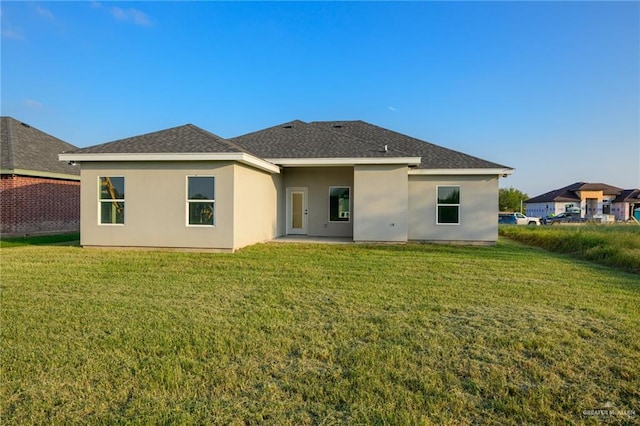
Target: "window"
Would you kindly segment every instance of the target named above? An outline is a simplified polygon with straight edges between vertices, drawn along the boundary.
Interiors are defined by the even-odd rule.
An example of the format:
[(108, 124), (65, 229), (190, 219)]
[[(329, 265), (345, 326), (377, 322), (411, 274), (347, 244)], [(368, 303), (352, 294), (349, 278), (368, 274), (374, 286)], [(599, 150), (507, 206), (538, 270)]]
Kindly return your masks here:
[(350, 218), (350, 187), (329, 187), (329, 222), (348, 222)]
[(211, 176), (189, 176), (187, 179), (187, 197), (188, 225), (195, 225), (214, 226), (214, 215), (215, 193), (214, 188), (215, 178)]
[(437, 186), (437, 224), (460, 224), (460, 186)]
[(99, 184), (100, 224), (124, 224), (125, 191), (124, 188), (124, 177), (99, 177)]

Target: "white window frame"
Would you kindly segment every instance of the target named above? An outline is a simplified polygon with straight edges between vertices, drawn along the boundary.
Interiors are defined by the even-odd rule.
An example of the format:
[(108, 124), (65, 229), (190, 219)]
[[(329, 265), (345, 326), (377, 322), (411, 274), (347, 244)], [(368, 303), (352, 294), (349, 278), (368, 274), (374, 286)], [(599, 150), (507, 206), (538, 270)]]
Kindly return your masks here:
[[(328, 197), (328, 223), (349, 223), (351, 220), (352, 202), (351, 191), (351, 187), (347, 185), (336, 185), (332, 186), (329, 186)], [(331, 190), (336, 188), (344, 189), (344, 188), (348, 189), (349, 199), (349, 209), (348, 216), (347, 220), (331, 220)]]
[[(126, 177), (123, 175), (99, 175), (97, 178), (97, 186), (98, 190), (97, 197), (98, 204), (97, 213), (97, 222), (99, 226), (124, 226), (126, 223), (126, 201), (125, 203), (126, 195)], [(101, 199), (101, 179), (103, 178), (123, 178), (123, 183), (125, 198), (119, 199)], [(102, 223), (102, 203), (104, 202), (122, 202), (125, 209), (125, 213), (123, 215), (123, 223)]]
[[(449, 184), (451, 185), (437, 185), (436, 188), (436, 213), (435, 211), (436, 217), (436, 225), (453, 226), (459, 226), (461, 223), (461, 186), (459, 185)], [(439, 196), (438, 197), (440, 187), (457, 187), (458, 189), (459, 199), (457, 204), (442, 204), (438, 202)], [(453, 207), (458, 207), (458, 222), (454, 223), (443, 223), (439, 222), (439, 217), (438, 212), (440, 206)]]
[[(187, 227), (191, 227), (210, 228), (215, 227), (216, 221), (216, 203), (215, 199), (216, 195), (216, 175), (187, 175), (185, 181), (185, 197), (186, 201), (185, 206), (185, 219)], [(189, 200), (189, 178), (193, 178), (213, 178), (214, 198), (213, 200), (206, 199), (204, 200)], [(213, 203), (213, 217), (212, 224), (193, 224), (189, 223), (190, 217), (189, 211), (189, 207), (191, 203), (196, 203), (198, 202), (209, 202)]]

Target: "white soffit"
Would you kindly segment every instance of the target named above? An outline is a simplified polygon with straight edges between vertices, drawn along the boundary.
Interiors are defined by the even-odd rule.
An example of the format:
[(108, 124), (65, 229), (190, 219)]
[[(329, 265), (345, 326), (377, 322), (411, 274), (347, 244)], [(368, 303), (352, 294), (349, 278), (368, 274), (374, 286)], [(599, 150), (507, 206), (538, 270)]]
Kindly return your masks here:
[(280, 173), (280, 169), (277, 165), (245, 153), (76, 153), (78, 154), (71, 153), (67, 154), (59, 154), (59, 161), (76, 162), (106, 162), (159, 161), (236, 161), (272, 173)]
[(502, 175), (500, 176), (511, 175), (514, 171), (514, 169), (502, 168), (461, 168), (457, 169), (413, 169), (409, 170), (409, 175)]
[(399, 164), (411, 166), (415, 166), (419, 165), (421, 161), (421, 157), (376, 157), (354, 158), (346, 158), (267, 158), (266, 160), (272, 163), (285, 167), (291, 167), (296, 166), (301, 167), (324, 166), (342, 166), (365, 165), (386, 165)]

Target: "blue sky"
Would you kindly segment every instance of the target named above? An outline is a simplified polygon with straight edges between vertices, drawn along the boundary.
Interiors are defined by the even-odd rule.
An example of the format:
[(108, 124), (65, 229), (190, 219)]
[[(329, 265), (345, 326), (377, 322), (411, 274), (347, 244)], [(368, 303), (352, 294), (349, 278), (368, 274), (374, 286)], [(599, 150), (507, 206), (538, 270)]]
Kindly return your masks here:
[(501, 187), (513, 186), (533, 196), (577, 181), (602, 182), (626, 188), (640, 187), (640, 3), (632, 2), (194, 2), (1, 2), (1, 112), (81, 147), (189, 123), (193, 123), (223, 137), (232, 137), (295, 119), (308, 121), (358, 119), (515, 168), (515, 174), (501, 181)]

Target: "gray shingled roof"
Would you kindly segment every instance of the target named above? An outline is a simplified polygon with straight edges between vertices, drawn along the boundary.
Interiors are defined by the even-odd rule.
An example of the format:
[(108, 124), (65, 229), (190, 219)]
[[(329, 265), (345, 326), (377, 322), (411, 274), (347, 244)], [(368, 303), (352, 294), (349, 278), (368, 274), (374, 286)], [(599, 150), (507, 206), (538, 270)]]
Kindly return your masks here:
[[(422, 157), (420, 168), (509, 168), (505, 166), (487, 161), (398, 133), (361, 121), (331, 121), (306, 123), (299, 120), (290, 122), (230, 139), (230, 140), (264, 158), (319, 158)], [(383, 150), (386, 144), (388, 151)]]
[(80, 171), (77, 167), (58, 161), (58, 154), (75, 150), (77, 147), (10, 117), (0, 117), (0, 167), (3, 171), (12, 170), (27, 170), (31, 172), (39, 172), (72, 175), (79, 175)]
[(360, 121), (322, 122), (307, 123), (299, 120), (295, 120), (290, 122), (229, 139), (222, 138), (190, 124), (147, 134), (119, 140), (73, 151), (78, 154), (99, 153), (212, 153), (245, 152), (260, 158), (379, 158), (422, 157), (420, 168), (508, 168), (508, 167), (455, 151)]
[(396, 150), (385, 154), (383, 145), (370, 143), (347, 135), (332, 131), (333, 129), (307, 123), (299, 120), (295, 120), (262, 130), (229, 139), (251, 151), (262, 158), (352, 158), (375, 157), (407, 157), (407, 153)]
[(234, 144), (214, 134), (204, 130), (192, 124), (185, 125), (114, 141), (77, 150), (72, 152), (77, 154), (100, 153), (222, 153), (247, 152)]
[(616, 195), (623, 191), (621, 188), (615, 187), (607, 184), (599, 183), (593, 183), (577, 182), (565, 187), (553, 190), (524, 201), (526, 203), (557, 202), (563, 202), (580, 201), (580, 196), (576, 193), (579, 191), (603, 191), (603, 194), (608, 195)]
[(510, 167), (488, 161), (399, 133), (363, 121), (359, 121), (327, 122), (312, 122), (311, 125), (317, 126), (354, 137), (379, 147), (387, 145), (390, 152), (404, 152), (406, 156), (414, 156), (422, 158), (419, 168), (431, 169), (484, 168), (510, 168)]

